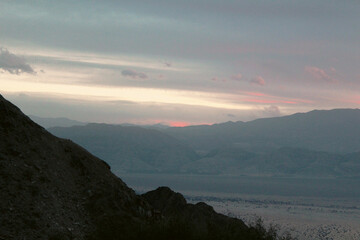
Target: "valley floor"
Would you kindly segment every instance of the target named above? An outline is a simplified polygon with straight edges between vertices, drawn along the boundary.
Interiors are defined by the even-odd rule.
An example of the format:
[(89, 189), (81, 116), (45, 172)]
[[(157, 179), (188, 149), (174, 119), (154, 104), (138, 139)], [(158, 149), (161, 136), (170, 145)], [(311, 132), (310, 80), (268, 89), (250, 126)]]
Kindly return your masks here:
[(195, 193), (188, 193), (187, 196), (190, 202), (194, 202), (203, 201), (214, 207), (217, 212), (230, 216), (240, 218), (249, 224), (254, 223), (261, 216), (266, 226), (277, 225), (281, 232), (287, 232), (301, 240), (335, 240), (339, 239), (348, 240), (356, 240), (360, 239), (360, 209), (355, 205), (359, 203), (341, 199), (333, 199), (329, 201), (325, 199), (285, 199), (282, 197), (246, 196), (230, 197), (225, 196), (221, 197), (208, 196)]
[(282, 232), (289, 232), (300, 240), (335, 240), (339, 239), (346, 240), (360, 240), (360, 195), (357, 187), (360, 182), (360, 179), (308, 179), (240, 177), (210, 176), (180, 175), (123, 174), (122, 174), (119, 176), (138, 192), (144, 192), (165, 185), (185, 195), (189, 202), (196, 202), (203, 201), (213, 206), (216, 211), (231, 216), (240, 218), (249, 224), (253, 223), (261, 216), (266, 226), (277, 225)]

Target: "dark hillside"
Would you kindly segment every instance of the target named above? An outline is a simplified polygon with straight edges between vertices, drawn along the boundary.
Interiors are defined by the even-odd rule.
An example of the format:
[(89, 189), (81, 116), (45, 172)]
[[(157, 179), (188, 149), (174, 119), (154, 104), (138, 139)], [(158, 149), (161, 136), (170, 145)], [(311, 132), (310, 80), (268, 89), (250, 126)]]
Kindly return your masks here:
[(165, 225), (168, 229), (177, 229), (174, 231), (167, 231), (163, 232), (159, 235), (160, 239), (209, 239), (213, 240), (220, 239), (235, 239), (239, 240), (254, 239), (277, 239), (275, 232), (271, 237), (271, 234), (267, 232), (263, 232), (256, 228), (249, 228), (240, 220), (235, 218), (231, 218), (215, 212), (212, 207), (202, 202), (195, 204), (189, 204), (182, 195), (173, 191), (167, 187), (160, 187), (153, 191), (143, 194), (144, 197), (150, 204), (167, 218)]
[(124, 182), (111, 173), (107, 164), (72, 142), (55, 137), (33, 122), (16, 107), (0, 96), (0, 239), (40, 239), (59, 240), (82, 239), (94, 240), (121, 239), (272, 239), (260, 229), (247, 227), (241, 220), (231, 218), (218, 214), (209, 206), (203, 203), (189, 205), (180, 194), (175, 194), (168, 187), (148, 193), (144, 197), (136, 195), (132, 189), (128, 188)]
[[(118, 178), (109, 171), (109, 167), (101, 160), (93, 156), (83, 149), (70, 141), (56, 138), (21, 113), (19, 109), (0, 96), (0, 214), (0, 236), (6, 239), (44, 239), (64, 239), (83, 238), (93, 232), (97, 225), (101, 225), (105, 222), (111, 221), (112, 216), (121, 216), (119, 229), (123, 223), (124, 228), (133, 225), (138, 225), (150, 211), (151, 207), (139, 197)], [(54, 238), (58, 235), (62, 238)]]

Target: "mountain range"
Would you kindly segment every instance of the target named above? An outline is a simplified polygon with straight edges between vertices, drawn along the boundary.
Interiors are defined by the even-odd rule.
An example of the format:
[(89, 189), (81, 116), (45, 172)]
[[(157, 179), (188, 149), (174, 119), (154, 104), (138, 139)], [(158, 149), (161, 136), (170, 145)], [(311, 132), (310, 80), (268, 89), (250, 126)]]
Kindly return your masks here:
[(348, 153), (360, 151), (360, 109), (335, 109), (333, 110), (316, 110), (305, 113), (298, 113), (288, 116), (259, 119), (247, 122), (229, 122), (211, 125), (193, 126), (178, 128), (168, 128), (164, 132), (176, 138), (185, 142), (195, 150), (201, 152), (207, 152), (220, 147), (229, 146), (233, 146), (252, 151), (263, 152), (284, 147), (288, 147), (303, 148), (311, 150), (338, 153)]
[(115, 172), (136, 172), (140, 170), (143, 172), (176, 172), (181, 166), (194, 161), (198, 158), (197, 154), (188, 146), (175, 138), (168, 135), (157, 130), (133, 126), (128, 126), (101, 124), (89, 124), (85, 126), (75, 126), (68, 128), (60, 127), (48, 129), (50, 132), (57, 136), (70, 139), (87, 149), (95, 155), (105, 160), (111, 165)]
[(360, 124), (360, 109), (335, 109), (333, 110), (316, 110), (306, 113), (299, 113), (287, 116), (254, 120), (249, 122), (228, 122), (220, 124), (158, 129), (147, 129), (136, 126), (124, 126), (100, 124), (89, 124), (85, 126), (76, 126), (69, 128), (59, 127), (48, 130), (57, 136), (71, 139), (90, 151), (108, 162), (117, 173), (124, 172), (142, 172), (153, 173), (157, 172), (206, 174), (281, 176), (332, 177), (360, 177)]
[(85, 125), (88, 123), (65, 118), (66, 117), (50, 118), (40, 117), (32, 115), (29, 115), (29, 118), (36, 123), (45, 128), (58, 127), (62, 127), (81, 126)]
[[(84, 125), (88, 124), (88, 122), (83, 122), (63, 117), (49, 118), (51, 117), (42, 117), (31, 115), (29, 115), (30, 119), (34, 121), (36, 123), (45, 128), (60, 127), (85, 126)], [(162, 124), (161, 123), (146, 125), (139, 125), (128, 123), (117, 124), (123, 126), (140, 126), (144, 128), (155, 129), (165, 129), (169, 127), (168, 125)]]

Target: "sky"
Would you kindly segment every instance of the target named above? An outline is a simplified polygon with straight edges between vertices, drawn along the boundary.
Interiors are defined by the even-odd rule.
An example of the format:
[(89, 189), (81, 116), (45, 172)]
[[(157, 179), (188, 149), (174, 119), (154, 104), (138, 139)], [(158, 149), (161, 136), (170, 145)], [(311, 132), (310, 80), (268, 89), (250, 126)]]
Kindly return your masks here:
[(279, 116), (316, 109), (359, 108), (360, 101), (360, 0), (333, 1), (329, 0), (242, 0), (136, 0), (101, 0), (54, 1), (48, 0), (0, 0), (0, 93), (21, 108), (25, 113), (42, 117), (65, 117), (76, 120), (91, 122), (150, 124), (162, 123), (177, 126), (200, 124), (210, 124), (229, 121), (248, 121), (258, 118)]

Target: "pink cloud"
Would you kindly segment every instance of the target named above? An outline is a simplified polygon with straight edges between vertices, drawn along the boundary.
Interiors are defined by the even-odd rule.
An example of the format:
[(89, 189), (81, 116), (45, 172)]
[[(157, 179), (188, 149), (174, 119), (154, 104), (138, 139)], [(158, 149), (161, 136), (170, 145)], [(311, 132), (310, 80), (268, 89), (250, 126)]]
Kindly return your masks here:
[(331, 73), (336, 74), (337, 72), (335, 68), (333, 67), (330, 68)]
[(350, 96), (346, 99), (341, 99), (341, 101), (347, 103), (360, 104), (360, 96)]
[[(334, 83), (338, 81), (333, 77), (328, 74), (325, 70), (315, 67), (311, 66), (307, 66), (306, 68), (305, 66), (305, 72), (312, 76), (314, 78), (318, 80), (325, 81), (330, 83)], [(335, 74), (336, 72), (337, 71), (333, 68), (330, 69), (331, 74)]]
[(231, 79), (239, 81), (242, 80), (243, 77), (242, 74), (238, 73), (238, 74), (232, 76)]
[(221, 79), (218, 77), (214, 77), (210, 80), (217, 82), (225, 82), (228, 80), (224, 78), (225, 79)]
[(250, 82), (255, 85), (264, 86), (266, 83), (263, 77), (259, 76), (255, 76), (257, 77), (252, 78)]

